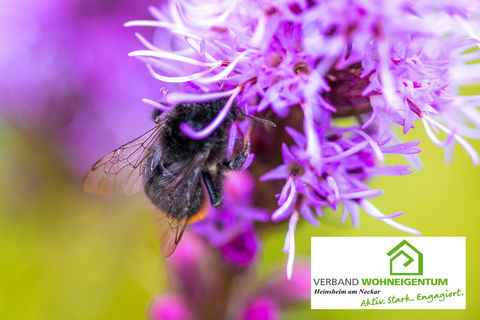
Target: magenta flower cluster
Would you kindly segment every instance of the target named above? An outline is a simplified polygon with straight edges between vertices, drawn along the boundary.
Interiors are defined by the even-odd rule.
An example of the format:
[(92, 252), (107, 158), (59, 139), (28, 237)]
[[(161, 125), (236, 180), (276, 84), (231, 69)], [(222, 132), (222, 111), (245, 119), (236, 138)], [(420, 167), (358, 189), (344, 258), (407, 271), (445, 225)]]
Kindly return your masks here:
[[(211, 263), (215, 258), (212, 251), (196, 234), (188, 233), (167, 263), (168, 277), (171, 290), (159, 294), (152, 302), (148, 311), (149, 319), (156, 320), (232, 319), (237, 320), (251, 320), (255, 319), (270, 320), (279, 320), (283, 310), (297, 303), (303, 302), (309, 298), (310, 274), (308, 261), (301, 261), (295, 268), (295, 276), (291, 281), (286, 280), (280, 268), (275, 268), (265, 275), (258, 279), (251, 271), (231, 269), (228, 265)], [(232, 271), (236, 280), (232, 282)]]
[(269, 220), (268, 213), (265, 209), (254, 207), (252, 204), (254, 188), (254, 179), (247, 171), (227, 174), (224, 184), (225, 194), (222, 208), (212, 208), (205, 219), (192, 225), (193, 231), (205, 237), (213, 247), (219, 248), (223, 259), (230, 265), (242, 269), (251, 265), (255, 262), (260, 248), (259, 241), (254, 226), (254, 222), (265, 222)]
[[(137, 33), (137, 37), (147, 48), (129, 53), (145, 61), (153, 77), (163, 82), (162, 95), (144, 101), (162, 109), (184, 102), (199, 102), (222, 98), (228, 98), (224, 108), (210, 125), (197, 132), (186, 124), (181, 125), (182, 132), (195, 139), (200, 139), (214, 132), (234, 103), (250, 115), (270, 110), (280, 117), (287, 117), (295, 107), (303, 112), (303, 132), (287, 127), (287, 131), (296, 143), (282, 148), (284, 164), (262, 176), (260, 180), (285, 179), (285, 184), (278, 197), (278, 208), (270, 217), (275, 221), (290, 219), (284, 250), (288, 254), (287, 279), (292, 275), (295, 246), (295, 227), (300, 216), (315, 225), (324, 207), (343, 210), (342, 221), (349, 215), (354, 225), (358, 224), (360, 207), (369, 214), (400, 230), (413, 234), (420, 233), (391, 220), (403, 212), (384, 215), (368, 200), (381, 194), (381, 190), (372, 190), (365, 181), (379, 175), (405, 175), (411, 173), (409, 165), (384, 166), (385, 154), (401, 154), (414, 169), (420, 167), (418, 141), (403, 142), (395, 129), (401, 126), (403, 135), (413, 128), (417, 119), (433, 143), (445, 149), (446, 160), (450, 159), (455, 144), (462, 146), (476, 165), (479, 161), (478, 154), (464, 138), (480, 138), (480, 114), (477, 109), (480, 97), (460, 95), (461, 87), (480, 82), (479, 57), (480, 3), (473, 1), (421, 0), (323, 0), (288, 1), (240, 0), (225, 1), (169, 0), (158, 8), (150, 7), (154, 19), (131, 21), (125, 25), (155, 27), (154, 41), (150, 41)], [(248, 121), (232, 125), (229, 138), (233, 143), (237, 137), (247, 134)], [(355, 122), (348, 126), (338, 126), (334, 119), (351, 115)]]
[(46, 0), (33, 2), (28, 0), (0, 1), (0, 69), (2, 73), (0, 84), (0, 120), (12, 123), (35, 136), (43, 135), (61, 155), (67, 167), (72, 169), (75, 173), (83, 175), (99, 156), (108, 152), (114, 147), (125, 143), (152, 125), (149, 115), (152, 111), (142, 108), (138, 97), (153, 94), (156, 81), (144, 76), (142, 63), (130, 59), (125, 53), (137, 47), (137, 42), (128, 29), (123, 28), (122, 21), (147, 15), (144, 7), (152, 1), (141, 0), (132, 5), (132, 1), (124, 0), (113, 1), (97, 0)]

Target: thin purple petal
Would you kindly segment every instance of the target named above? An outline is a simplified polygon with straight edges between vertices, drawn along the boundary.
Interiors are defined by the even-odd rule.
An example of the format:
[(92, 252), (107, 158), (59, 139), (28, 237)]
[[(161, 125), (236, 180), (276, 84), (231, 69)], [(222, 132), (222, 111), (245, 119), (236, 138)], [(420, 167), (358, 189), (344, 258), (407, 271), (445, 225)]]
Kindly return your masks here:
[(203, 139), (210, 135), (220, 126), (229, 112), (234, 100), (239, 92), (237, 91), (229, 98), (227, 102), (219, 113), (212, 122), (200, 131), (196, 131), (190, 124), (186, 123), (180, 123), (180, 130), (187, 136), (192, 139), (199, 140)]

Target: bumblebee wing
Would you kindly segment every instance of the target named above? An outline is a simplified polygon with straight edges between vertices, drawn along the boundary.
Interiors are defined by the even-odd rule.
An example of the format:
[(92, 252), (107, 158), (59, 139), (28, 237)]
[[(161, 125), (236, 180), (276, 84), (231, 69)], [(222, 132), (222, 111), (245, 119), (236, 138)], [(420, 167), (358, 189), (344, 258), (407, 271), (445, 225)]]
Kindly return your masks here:
[(159, 135), (161, 130), (161, 122), (153, 128), (134, 140), (118, 148), (95, 163), (86, 175), (83, 181), (83, 187), (86, 193), (109, 194), (121, 193), (128, 194), (135, 193), (143, 189), (143, 176), (145, 168), (142, 164), (148, 153), (151, 147)]
[[(183, 234), (188, 223), (201, 219), (205, 214), (209, 204), (205, 201), (198, 212), (191, 216), (187, 215), (187, 211), (191, 206), (193, 201), (202, 201), (203, 198), (194, 193), (194, 189), (200, 182), (200, 173), (209, 152), (196, 154), (188, 163), (178, 167), (174, 174), (166, 175), (159, 178), (158, 184), (165, 185), (164, 192), (158, 195), (159, 199), (155, 202), (157, 206), (154, 211), (154, 219), (157, 236), (161, 244), (161, 252), (164, 257), (169, 257), (174, 251), (180, 241)], [(184, 212), (175, 212), (174, 214), (165, 212), (160, 209), (166, 201), (176, 201), (178, 207), (183, 208)]]
[(187, 225), (188, 218), (189, 217), (185, 216), (181, 218), (175, 218), (160, 210), (156, 209), (154, 212), (154, 216), (157, 236), (161, 244), (161, 252), (163, 257), (167, 258), (172, 255), (181, 239)]
[(164, 169), (164, 173), (151, 177), (151, 179), (155, 180), (155, 187), (162, 191), (160, 192), (148, 195), (154, 204), (160, 208), (165, 208), (165, 204), (169, 202), (175, 202), (179, 208), (184, 208), (185, 212), (169, 212), (178, 217), (183, 216), (188, 210), (191, 207), (192, 201), (199, 201), (195, 196), (196, 187), (200, 185), (201, 173), (202, 169), (209, 154), (209, 150), (197, 153), (192, 158), (185, 162), (176, 162), (168, 165), (168, 169)]

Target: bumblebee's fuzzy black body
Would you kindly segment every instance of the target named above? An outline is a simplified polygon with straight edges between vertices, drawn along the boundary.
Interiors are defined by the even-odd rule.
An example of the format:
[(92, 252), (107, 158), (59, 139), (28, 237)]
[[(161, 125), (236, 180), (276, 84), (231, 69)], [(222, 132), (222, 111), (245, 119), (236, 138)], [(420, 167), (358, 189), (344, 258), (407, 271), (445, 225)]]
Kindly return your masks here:
[(182, 104), (177, 106), (166, 114), (159, 117), (154, 113), (155, 121), (161, 121), (161, 131), (145, 160), (144, 185), (146, 195), (152, 202), (158, 208), (174, 218), (192, 217), (201, 210), (205, 200), (205, 194), (202, 184), (202, 180), (208, 192), (211, 204), (218, 207), (221, 203), (223, 192), (223, 169), (239, 169), (245, 160), (248, 152), (247, 148), (237, 159), (232, 160), (226, 159), (226, 153), (229, 129), (235, 118), (235, 113), (231, 110), (223, 122), (211, 135), (201, 140), (195, 140), (188, 137), (180, 131), (180, 123), (187, 123), (197, 130), (203, 129), (217, 116), (226, 100), (217, 100), (204, 103)]
[(155, 223), (165, 231), (161, 233), (162, 253), (166, 258), (173, 253), (182, 236), (187, 224), (200, 218), (206, 211), (206, 199), (204, 187), (207, 191), (211, 205), (215, 207), (221, 205), (223, 196), (223, 170), (240, 170), (249, 155), (249, 143), (244, 143), (242, 151), (233, 160), (226, 157), (229, 129), (236, 118), (235, 107), (228, 113), (224, 120), (211, 135), (201, 140), (194, 140), (181, 133), (180, 125), (185, 122), (196, 130), (201, 130), (211, 123), (219, 113), (227, 101), (217, 100), (203, 103), (180, 104), (163, 114), (157, 111), (153, 114), (156, 126), (142, 135), (108, 154), (94, 164), (84, 178), (83, 185), (86, 192), (105, 194), (112, 194), (120, 192), (127, 194), (135, 193), (143, 189), (150, 200), (160, 211)]
[(207, 148), (210, 156), (206, 160), (206, 165), (212, 165), (224, 159), (228, 138), (228, 131), (234, 119), (234, 113), (230, 112), (220, 126), (209, 136), (201, 140), (194, 140), (189, 138), (180, 131), (180, 124), (186, 122), (196, 130), (200, 130), (207, 126), (219, 113), (225, 102), (224, 100), (217, 100), (211, 102), (179, 105), (167, 115), (164, 132), (161, 136), (161, 147), (164, 153), (169, 154), (172, 160), (185, 161), (191, 159), (194, 154), (205, 152)]

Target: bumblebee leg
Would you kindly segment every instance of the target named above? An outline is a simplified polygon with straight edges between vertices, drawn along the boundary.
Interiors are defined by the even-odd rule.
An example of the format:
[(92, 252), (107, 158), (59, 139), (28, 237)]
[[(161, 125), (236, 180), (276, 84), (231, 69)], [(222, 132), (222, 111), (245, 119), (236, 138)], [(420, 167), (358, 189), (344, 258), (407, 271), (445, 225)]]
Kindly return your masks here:
[(198, 181), (198, 176), (200, 172), (200, 168), (195, 168), (192, 173), (191, 178), (187, 180), (187, 186), (185, 194), (184, 194), (186, 198), (186, 202), (185, 203), (189, 205), (183, 208), (183, 213), (185, 213), (190, 205), (192, 200), (192, 196), (195, 196), (191, 193), (195, 190), (192, 184), (193, 184), (193, 181)]
[(207, 190), (210, 198), (211, 204), (213, 207), (217, 207), (221, 205), (223, 198), (223, 183), (222, 178), (223, 176), (221, 172), (213, 173), (207, 169), (202, 172), (202, 179)]
[(250, 146), (248, 142), (244, 144), (244, 147), (241, 153), (237, 155), (234, 159), (229, 159), (227, 158), (223, 160), (219, 163), (219, 167), (222, 169), (231, 170), (240, 170), (245, 162), (249, 155), (250, 150)]

